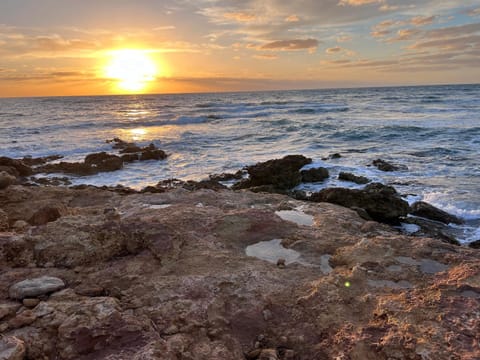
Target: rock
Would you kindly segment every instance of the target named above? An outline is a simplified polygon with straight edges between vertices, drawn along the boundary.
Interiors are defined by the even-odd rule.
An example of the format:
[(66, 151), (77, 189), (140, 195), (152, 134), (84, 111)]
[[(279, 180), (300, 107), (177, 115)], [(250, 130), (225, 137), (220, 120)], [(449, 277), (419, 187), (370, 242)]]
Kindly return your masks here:
[(381, 159), (377, 159), (373, 161), (372, 164), (373, 165), (379, 169), (379, 170), (387, 172), (403, 170), (406, 168), (398, 166), (390, 163)]
[(131, 153), (127, 154), (123, 154), (121, 157), (122, 161), (125, 162), (131, 162), (138, 161), (140, 159), (140, 155), (136, 153)]
[(88, 284), (83, 284), (79, 286), (78, 286), (74, 289), (75, 293), (82, 296), (94, 297), (105, 296), (105, 290), (103, 287), (93, 284), (92, 285)]
[(28, 221), (28, 223), (35, 226), (45, 225), (46, 223), (51, 222), (56, 220), (67, 213), (67, 210), (65, 206), (58, 204), (60, 205), (53, 205), (44, 207), (35, 212), (32, 217)]
[(68, 177), (49, 177), (41, 178), (31, 177), (30, 180), (35, 183), (38, 184), (46, 186), (67, 186), (72, 184), (72, 183)]
[(17, 171), (20, 176), (28, 176), (32, 174), (32, 169), (20, 160), (13, 159), (6, 157), (0, 157), (0, 166), (13, 168)]
[(411, 214), (417, 216), (418, 216), (432, 220), (441, 222), (445, 224), (453, 223), (454, 224), (463, 224), (464, 222), (463, 220), (455, 216), (435, 207), (434, 206), (422, 201), (418, 201), (411, 205)]
[(40, 302), (40, 300), (36, 298), (24, 298), (22, 302), (25, 307), (29, 308), (33, 308), (39, 304)]
[(361, 208), (365, 210), (372, 219), (383, 222), (392, 223), (398, 222), (399, 218), (404, 217), (409, 213), (409, 206), (407, 202), (402, 200), (394, 188), (378, 183), (373, 183), (360, 190), (356, 189), (336, 188), (329, 188), (313, 194), (310, 198), (310, 201), (321, 202), (328, 202), (351, 208)]
[(459, 241), (456, 239), (454, 234), (452, 234), (451, 229), (446, 225), (442, 223), (437, 221), (433, 221), (425, 218), (420, 218), (408, 217), (402, 220), (402, 221), (408, 224), (414, 224), (420, 227), (421, 229), (420, 231), (414, 234), (414, 236), (425, 236), (434, 238), (439, 239), (444, 242), (455, 245), (460, 245)]
[(16, 182), (16, 178), (8, 173), (4, 171), (1, 171), (0, 174), (0, 190), (4, 189), (13, 184)]
[(120, 150), (120, 154), (128, 154), (137, 153), (142, 151), (142, 148), (133, 143), (129, 143), (131, 144), (127, 144)]
[(341, 180), (353, 182), (359, 184), (366, 184), (370, 182), (371, 181), (367, 178), (362, 176), (358, 176), (351, 173), (345, 172), (340, 172), (337, 178)]
[(26, 221), (22, 220), (16, 220), (12, 226), (13, 230), (14, 230), (17, 232), (23, 232), (27, 230), (29, 226), (29, 225)]
[(123, 160), (118, 156), (106, 153), (107, 152), (101, 152), (99, 153), (95, 153), (87, 155), (84, 160), (85, 164), (90, 165), (97, 168), (99, 172), (109, 172), (119, 170), (123, 167)]
[(250, 177), (248, 179), (241, 181), (233, 186), (234, 189), (242, 189), (268, 185), (280, 190), (287, 190), (299, 185), (303, 177), (300, 173), (300, 169), (311, 162), (312, 160), (301, 155), (288, 155), (281, 159), (269, 160), (246, 168)]
[(15, 329), (30, 325), (31, 324), (36, 321), (37, 317), (35, 313), (33, 311), (29, 310), (25, 310), (18, 314), (13, 318), (8, 321), (9, 327)]
[(55, 277), (45, 276), (37, 278), (24, 280), (15, 284), (9, 288), (9, 294), (10, 298), (15, 299), (23, 299), (27, 297), (36, 297), (42, 295), (48, 294), (59, 290), (65, 288), (65, 283), (60, 279)]
[(279, 258), (277, 261), (277, 267), (281, 268), (285, 268), (286, 264), (286, 260), (283, 258)]
[(329, 177), (329, 173), (327, 169), (322, 167), (318, 167), (320, 168), (313, 168), (306, 170), (301, 170), (302, 182), (312, 183), (310, 182), (320, 182), (324, 180)]
[(99, 172), (99, 168), (93, 166), (89, 164), (77, 162), (74, 163), (70, 162), (59, 162), (61, 163), (49, 164), (41, 165), (35, 169), (37, 173), (63, 173), (77, 175), (82, 176), (93, 175)]
[(222, 181), (227, 181), (238, 180), (242, 179), (245, 173), (241, 170), (240, 170), (235, 173), (226, 173), (209, 175), (209, 179), (215, 181), (219, 182)]
[(17, 302), (0, 302), (0, 320), (13, 316), (20, 307), (21, 305)]
[(471, 248), (476, 249), (480, 249), (480, 240), (476, 240), (476, 241), (471, 242), (467, 245)]
[(278, 360), (278, 358), (277, 351), (274, 349), (263, 349), (260, 353), (258, 360)]
[(9, 227), (9, 222), (8, 215), (4, 210), (0, 208), (0, 232), (7, 231)]
[(167, 154), (162, 150), (158, 149), (145, 149), (147, 150), (142, 150), (140, 157), (140, 161), (151, 160), (163, 160), (167, 158)]
[(207, 179), (209, 180), (203, 180), (198, 182), (190, 180), (186, 182), (183, 184), (183, 188), (184, 188), (191, 191), (195, 191), (201, 189), (208, 189), (216, 191), (229, 189), (224, 185), (215, 180)]
[(24, 360), (26, 353), (26, 349), (25, 345), (23, 341), (15, 337), (11, 336), (0, 336), (0, 360)]
[(31, 167), (32, 166), (36, 166), (45, 164), (45, 163), (61, 159), (64, 157), (60, 155), (51, 155), (49, 156), (42, 157), (36, 158), (32, 158), (31, 156), (27, 156), (21, 159), (22, 162), (26, 165)]

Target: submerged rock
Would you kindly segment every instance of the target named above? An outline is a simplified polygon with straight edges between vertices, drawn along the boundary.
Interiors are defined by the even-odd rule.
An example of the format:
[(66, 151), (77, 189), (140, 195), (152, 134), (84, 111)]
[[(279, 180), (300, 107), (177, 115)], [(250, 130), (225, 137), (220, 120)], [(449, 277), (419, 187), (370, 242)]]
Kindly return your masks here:
[(377, 159), (373, 161), (372, 164), (373, 165), (379, 169), (379, 170), (387, 172), (403, 170), (406, 168), (400, 166), (394, 165), (384, 160), (380, 159)]
[(309, 200), (316, 202), (328, 202), (344, 206), (350, 208), (361, 208), (365, 210), (372, 219), (383, 222), (394, 223), (398, 222), (400, 217), (405, 217), (409, 211), (409, 206), (407, 202), (402, 199), (393, 187), (388, 186), (378, 183), (373, 183), (360, 190), (356, 189), (338, 188), (328, 188), (316, 193), (312, 194)]
[(43, 276), (38, 278), (24, 280), (15, 284), (9, 288), (9, 294), (10, 298), (15, 299), (23, 299), (29, 297), (29, 298), (47, 294), (57, 291), (65, 287), (65, 283), (60, 279), (55, 277), (47, 276)]
[(233, 186), (234, 189), (243, 189), (264, 186), (270, 186), (274, 189), (280, 191), (286, 191), (296, 186), (301, 183), (302, 177), (300, 170), (304, 165), (310, 164), (312, 160), (301, 155), (288, 155), (281, 159), (270, 160), (265, 162), (257, 163), (258, 164), (246, 168), (249, 175), (249, 179), (241, 181)]
[(411, 214), (417, 216), (423, 217), (432, 220), (441, 222), (445, 224), (453, 223), (454, 224), (462, 224), (465, 222), (456, 216), (448, 213), (442, 210), (437, 208), (432, 205), (422, 201), (418, 201), (411, 205)]

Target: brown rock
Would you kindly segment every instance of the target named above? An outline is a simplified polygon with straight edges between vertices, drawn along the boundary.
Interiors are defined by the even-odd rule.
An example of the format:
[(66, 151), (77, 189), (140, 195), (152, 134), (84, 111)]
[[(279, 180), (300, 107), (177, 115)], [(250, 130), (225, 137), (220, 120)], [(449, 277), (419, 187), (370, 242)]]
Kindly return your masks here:
[(119, 170), (123, 167), (123, 160), (118, 156), (109, 154), (105, 152), (101, 152), (99, 153), (95, 153), (87, 155), (84, 160), (85, 164), (89, 165), (95, 168), (100, 172), (109, 172)]
[(353, 182), (359, 184), (366, 184), (370, 182), (371, 181), (367, 178), (362, 176), (358, 176), (351, 173), (345, 172), (340, 172), (337, 178), (341, 180)]
[(274, 349), (263, 349), (260, 353), (259, 357), (257, 358), (260, 360), (278, 360), (278, 358), (277, 351)]
[(0, 302), (0, 320), (7, 318), (15, 314), (18, 309), (19, 309), (21, 305), (19, 303), (15, 302)]
[(322, 167), (318, 167), (320, 168), (313, 168), (306, 170), (301, 170), (302, 182), (312, 183), (310, 182), (320, 182), (328, 178), (329, 177), (329, 173), (327, 169)]
[(140, 157), (140, 161), (153, 160), (163, 160), (167, 158), (167, 154), (162, 150), (158, 149), (147, 149), (142, 151)]
[(9, 227), (9, 223), (8, 214), (0, 208), (0, 232), (5, 231), (7, 231)]
[(26, 231), (27, 228), (28, 230), (29, 225), (26, 221), (22, 220), (16, 220), (12, 226), (12, 228), (17, 232), (22, 232)]
[(36, 212), (33, 215), (28, 221), (31, 225), (37, 226), (44, 225), (49, 222), (55, 221), (63, 215), (67, 215), (67, 210), (65, 206), (61, 204), (56, 205), (47, 206), (40, 209)]
[(36, 298), (24, 298), (22, 302), (25, 307), (29, 308), (33, 308), (39, 304), (40, 302), (40, 300)]
[(105, 296), (105, 289), (102, 287), (97, 285), (91, 284), (93, 285), (87, 284), (83, 284), (79, 286), (78, 286), (74, 289), (75, 293), (82, 296), (94, 297)]
[(8, 323), (10, 327), (16, 329), (16, 328), (20, 328), (31, 324), (37, 319), (37, 317), (33, 311), (29, 310), (26, 310), (18, 314), (14, 318), (10, 319)]
[(0, 190), (4, 189), (13, 184), (16, 182), (16, 178), (8, 173), (4, 171), (1, 171), (0, 174)]
[(17, 171), (20, 176), (27, 176), (32, 174), (32, 169), (21, 161), (19, 160), (12, 159), (7, 157), (0, 157), (0, 166), (8, 167), (13, 168)]

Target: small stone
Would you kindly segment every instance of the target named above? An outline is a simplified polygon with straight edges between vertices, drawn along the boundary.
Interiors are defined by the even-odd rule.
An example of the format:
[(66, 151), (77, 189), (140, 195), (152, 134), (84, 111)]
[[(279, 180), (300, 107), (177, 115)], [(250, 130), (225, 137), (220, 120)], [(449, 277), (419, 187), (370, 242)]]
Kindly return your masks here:
[(26, 353), (26, 349), (25, 345), (23, 341), (15, 337), (11, 336), (2, 336), (0, 339), (0, 360), (21, 360), (25, 358)]
[(27, 228), (28, 230), (29, 225), (26, 221), (22, 220), (19, 220), (15, 221), (12, 227), (17, 232), (24, 232)]
[(40, 300), (36, 298), (24, 298), (22, 302), (25, 307), (29, 308), (33, 308), (39, 304), (40, 302)]
[(285, 351), (284, 358), (286, 360), (294, 359), (295, 355), (295, 352), (293, 350), (289, 349), (288, 349)]
[(263, 349), (261, 352), (259, 357), (257, 358), (260, 360), (278, 360), (278, 358), (277, 351), (274, 349)]
[(271, 311), (267, 309), (265, 310), (263, 310), (262, 315), (263, 313), (263, 317), (265, 321), (270, 321), (268, 320), (272, 319), (273, 315)]
[(23, 299), (27, 297), (35, 297), (57, 291), (65, 287), (65, 283), (61, 279), (54, 277), (44, 276), (37, 278), (31, 279), (27, 279), (23, 281), (17, 283), (10, 287), (9, 292), (10, 298), (15, 299)]
[(257, 349), (252, 350), (245, 354), (246, 359), (249, 360), (253, 360), (258, 359), (259, 356), (262, 350), (257, 348)]
[(286, 264), (286, 260), (283, 258), (279, 258), (277, 261), (277, 267), (281, 268), (285, 268)]

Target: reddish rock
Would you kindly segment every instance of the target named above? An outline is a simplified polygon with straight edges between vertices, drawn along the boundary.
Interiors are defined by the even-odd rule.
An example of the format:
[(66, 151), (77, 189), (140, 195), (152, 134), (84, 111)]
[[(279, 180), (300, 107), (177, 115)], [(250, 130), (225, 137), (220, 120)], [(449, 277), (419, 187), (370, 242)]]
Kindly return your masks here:
[(47, 206), (40, 209), (32, 215), (32, 216), (28, 221), (28, 223), (35, 226), (44, 225), (50, 222), (55, 221), (62, 216), (67, 214), (67, 210), (65, 206), (61, 205), (54, 205), (50, 206)]

